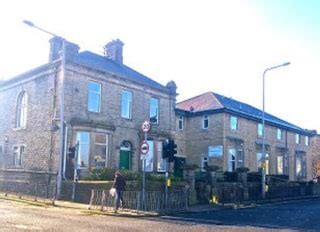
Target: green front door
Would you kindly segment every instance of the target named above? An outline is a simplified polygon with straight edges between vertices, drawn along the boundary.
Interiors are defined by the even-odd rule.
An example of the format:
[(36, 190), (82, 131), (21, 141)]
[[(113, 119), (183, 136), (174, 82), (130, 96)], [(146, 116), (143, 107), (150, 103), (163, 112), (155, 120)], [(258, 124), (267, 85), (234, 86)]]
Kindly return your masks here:
[(119, 168), (120, 169), (126, 169), (126, 170), (130, 169), (130, 151), (120, 150)]

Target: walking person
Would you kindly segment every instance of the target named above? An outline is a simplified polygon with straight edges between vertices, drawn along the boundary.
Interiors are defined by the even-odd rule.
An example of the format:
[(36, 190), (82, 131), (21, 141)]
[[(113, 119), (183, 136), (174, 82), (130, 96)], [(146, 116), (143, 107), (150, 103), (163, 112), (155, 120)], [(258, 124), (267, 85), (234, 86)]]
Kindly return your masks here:
[(123, 208), (124, 203), (123, 200), (123, 191), (125, 191), (126, 182), (125, 179), (119, 171), (117, 171), (116, 170), (115, 175), (113, 186), (116, 190), (116, 200), (115, 211), (116, 213), (120, 205), (120, 200)]

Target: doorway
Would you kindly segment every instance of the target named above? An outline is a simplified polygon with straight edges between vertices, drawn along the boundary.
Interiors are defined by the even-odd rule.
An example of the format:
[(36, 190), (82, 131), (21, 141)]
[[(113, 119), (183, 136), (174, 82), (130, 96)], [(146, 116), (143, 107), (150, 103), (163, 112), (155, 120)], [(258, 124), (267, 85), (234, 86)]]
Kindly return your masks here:
[(128, 141), (123, 141), (120, 147), (119, 164), (119, 169), (122, 170), (130, 170), (131, 168), (131, 156), (132, 152), (131, 149), (132, 147), (130, 142)]

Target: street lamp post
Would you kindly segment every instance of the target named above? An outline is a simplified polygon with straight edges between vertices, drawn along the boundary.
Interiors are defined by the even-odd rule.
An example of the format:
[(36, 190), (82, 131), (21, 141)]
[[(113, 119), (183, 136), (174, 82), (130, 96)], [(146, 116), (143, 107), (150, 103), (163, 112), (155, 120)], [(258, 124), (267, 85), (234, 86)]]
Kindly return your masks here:
[(65, 51), (66, 41), (64, 38), (44, 29), (35, 25), (35, 24), (27, 20), (23, 20), (23, 23), (38, 30), (50, 35), (56, 37), (60, 38), (62, 42), (61, 57), (61, 79), (60, 100), (60, 144), (59, 148), (60, 152), (59, 159), (59, 163), (57, 181), (57, 196), (59, 199), (61, 191), (62, 175), (62, 171), (63, 157), (65, 152), (64, 145), (64, 123), (65, 125), (64, 118), (64, 89), (65, 69)]
[(262, 120), (262, 128), (263, 132), (262, 143), (262, 183), (262, 196), (263, 200), (265, 198), (266, 188), (266, 166), (265, 147), (265, 78), (267, 71), (268, 71), (285, 66), (290, 65), (290, 62), (287, 62), (280, 65), (275, 66), (265, 69), (263, 73), (263, 91), (262, 89), (263, 97), (263, 101)]

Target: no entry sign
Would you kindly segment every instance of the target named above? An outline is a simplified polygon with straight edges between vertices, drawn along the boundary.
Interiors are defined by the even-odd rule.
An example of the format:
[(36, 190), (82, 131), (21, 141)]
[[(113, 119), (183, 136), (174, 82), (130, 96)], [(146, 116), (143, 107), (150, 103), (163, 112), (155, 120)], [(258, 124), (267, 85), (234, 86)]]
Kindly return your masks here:
[(145, 155), (146, 154), (149, 152), (149, 146), (147, 142), (145, 141), (144, 140), (140, 147), (140, 150), (141, 154)]

